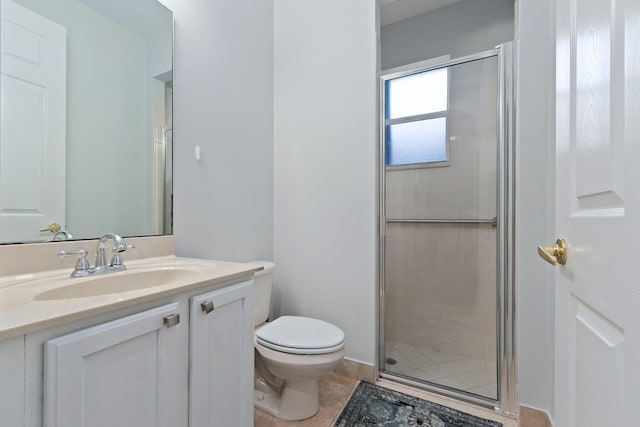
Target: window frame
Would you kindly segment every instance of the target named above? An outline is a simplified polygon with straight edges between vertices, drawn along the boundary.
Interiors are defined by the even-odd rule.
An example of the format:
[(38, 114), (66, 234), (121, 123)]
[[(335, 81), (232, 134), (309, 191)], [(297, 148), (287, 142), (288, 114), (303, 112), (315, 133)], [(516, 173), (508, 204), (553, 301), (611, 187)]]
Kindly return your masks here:
[[(448, 115), (450, 108), (450, 88), (449, 90), (451, 76), (449, 70), (447, 72), (447, 109), (430, 113), (402, 117), (391, 119), (387, 119), (387, 82), (391, 80), (440, 69), (445, 68), (449, 69), (449, 66), (434, 66), (450, 59), (449, 54), (424, 61), (422, 61), (391, 69), (384, 70), (381, 75), (381, 100), (380, 107), (381, 133), (383, 152), (382, 160), (385, 166), (385, 170), (399, 170), (429, 168), (444, 167), (450, 166), (450, 144)], [(398, 164), (399, 165), (388, 165), (386, 156), (387, 154), (387, 126), (398, 124), (408, 123), (427, 120), (445, 117), (445, 160)]]

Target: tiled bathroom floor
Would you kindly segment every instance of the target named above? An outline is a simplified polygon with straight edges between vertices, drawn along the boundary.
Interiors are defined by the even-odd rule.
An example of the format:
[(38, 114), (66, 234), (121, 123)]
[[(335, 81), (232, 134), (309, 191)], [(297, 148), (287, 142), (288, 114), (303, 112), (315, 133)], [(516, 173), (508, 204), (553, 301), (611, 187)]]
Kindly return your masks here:
[(396, 364), (387, 364), (385, 370), (391, 372), (469, 392), (491, 398), (496, 398), (497, 383), (497, 378), (495, 362), (490, 363), (480, 359), (476, 359), (452, 353), (442, 352), (426, 347), (422, 347), (400, 342), (387, 340), (385, 352), (386, 359), (391, 358), (395, 360)]

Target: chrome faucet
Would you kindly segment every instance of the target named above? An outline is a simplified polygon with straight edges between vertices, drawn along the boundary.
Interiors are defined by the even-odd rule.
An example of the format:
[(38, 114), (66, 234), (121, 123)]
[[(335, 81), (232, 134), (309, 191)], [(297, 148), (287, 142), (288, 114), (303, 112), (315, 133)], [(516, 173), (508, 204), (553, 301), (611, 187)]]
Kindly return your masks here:
[[(125, 251), (128, 249), (124, 239), (120, 236), (114, 233), (108, 233), (103, 235), (98, 242), (96, 252), (96, 258), (95, 269), (102, 269), (108, 267), (106, 259), (106, 244), (109, 239), (113, 240), (114, 244), (114, 254)], [(121, 269), (125, 269), (121, 262)]]
[[(95, 266), (91, 266), (89, 261), (86, 258), (88, 252), (83, 249), (79, 251), (59, 251), (57, 256), (64, 257), (75, 255), (80, 257), (70, 277), (85, 277), (127, 270), (119, 253), (136, 247), (132, 245), (127, 245), (122, 237), (114, 233), (107, 233), (100, 238), (97, 245), (95, 260)], [(107, 265), (106, 256), (106, 245), (109, 240), (113, 240), (114, 244), (112, 260)]]
[(73, 235), (69, 232), (65, 230), (61, 230), (61, 231), (56, 232), (53, 237), (52, 241), (61, 241), (73, 239)]

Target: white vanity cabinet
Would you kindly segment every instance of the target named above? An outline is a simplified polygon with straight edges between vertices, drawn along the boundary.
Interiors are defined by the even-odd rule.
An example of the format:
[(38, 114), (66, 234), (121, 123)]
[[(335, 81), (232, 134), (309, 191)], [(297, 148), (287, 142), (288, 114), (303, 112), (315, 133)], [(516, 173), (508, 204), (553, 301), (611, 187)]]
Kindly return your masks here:
[(5, 426), (18, 426), (22, 427), (24, 424), (24, 400), (25, 396), (24, 392), (25, 388), (24, 379), (24, 336), (18, 336), (0, 342), (0, 425)]
[(91, 317), (73, 321), (8, 339), (0, 342), (0, 427), (107, 427), (121, 426), (150, 427), (253, 427), (253, 281), (250, 275), (240, 275), (227, 281), (207, 284), (173, 295), (146, 299), (138, 304), (110, 311), (106, 310)]
[(253, 426), (253, 361), (254, 353), (253, 336), (254, 318), (252, 281), (191, 297), (190, 345), (189, 418), (191, 427), (246, 427)]
[(184, 338), (188, 332), (187, 319), (181, 319), (176, 302), (82, 330), (47, 341), (44, 346), (44, 427), (105, 427), (122, 426), (153, 427), (178, 427), (187, 425), (184, 375), (186, 371), (187, 350), (184, 346)]

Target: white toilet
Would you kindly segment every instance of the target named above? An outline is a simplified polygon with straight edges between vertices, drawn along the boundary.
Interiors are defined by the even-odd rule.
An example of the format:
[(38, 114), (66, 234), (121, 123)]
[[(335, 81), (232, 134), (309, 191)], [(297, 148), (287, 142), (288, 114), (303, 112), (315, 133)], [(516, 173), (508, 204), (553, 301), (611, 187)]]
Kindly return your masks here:
[(265, 268), (255, 274), (255, 330), (254, 334), (255, 352), (254, 406), (282, 420), (300, 420), (313, 416), (319, 408), (317, 381), (320, 376), (331, 371), (340, 363), (344, 356), (345, 335), (341, 329), (329, 323), (311, 318), (292, 316), (283, 316), (266, 324), (270, 309), (274, 263), (266, 261), (256, 261), (249, 264)]

